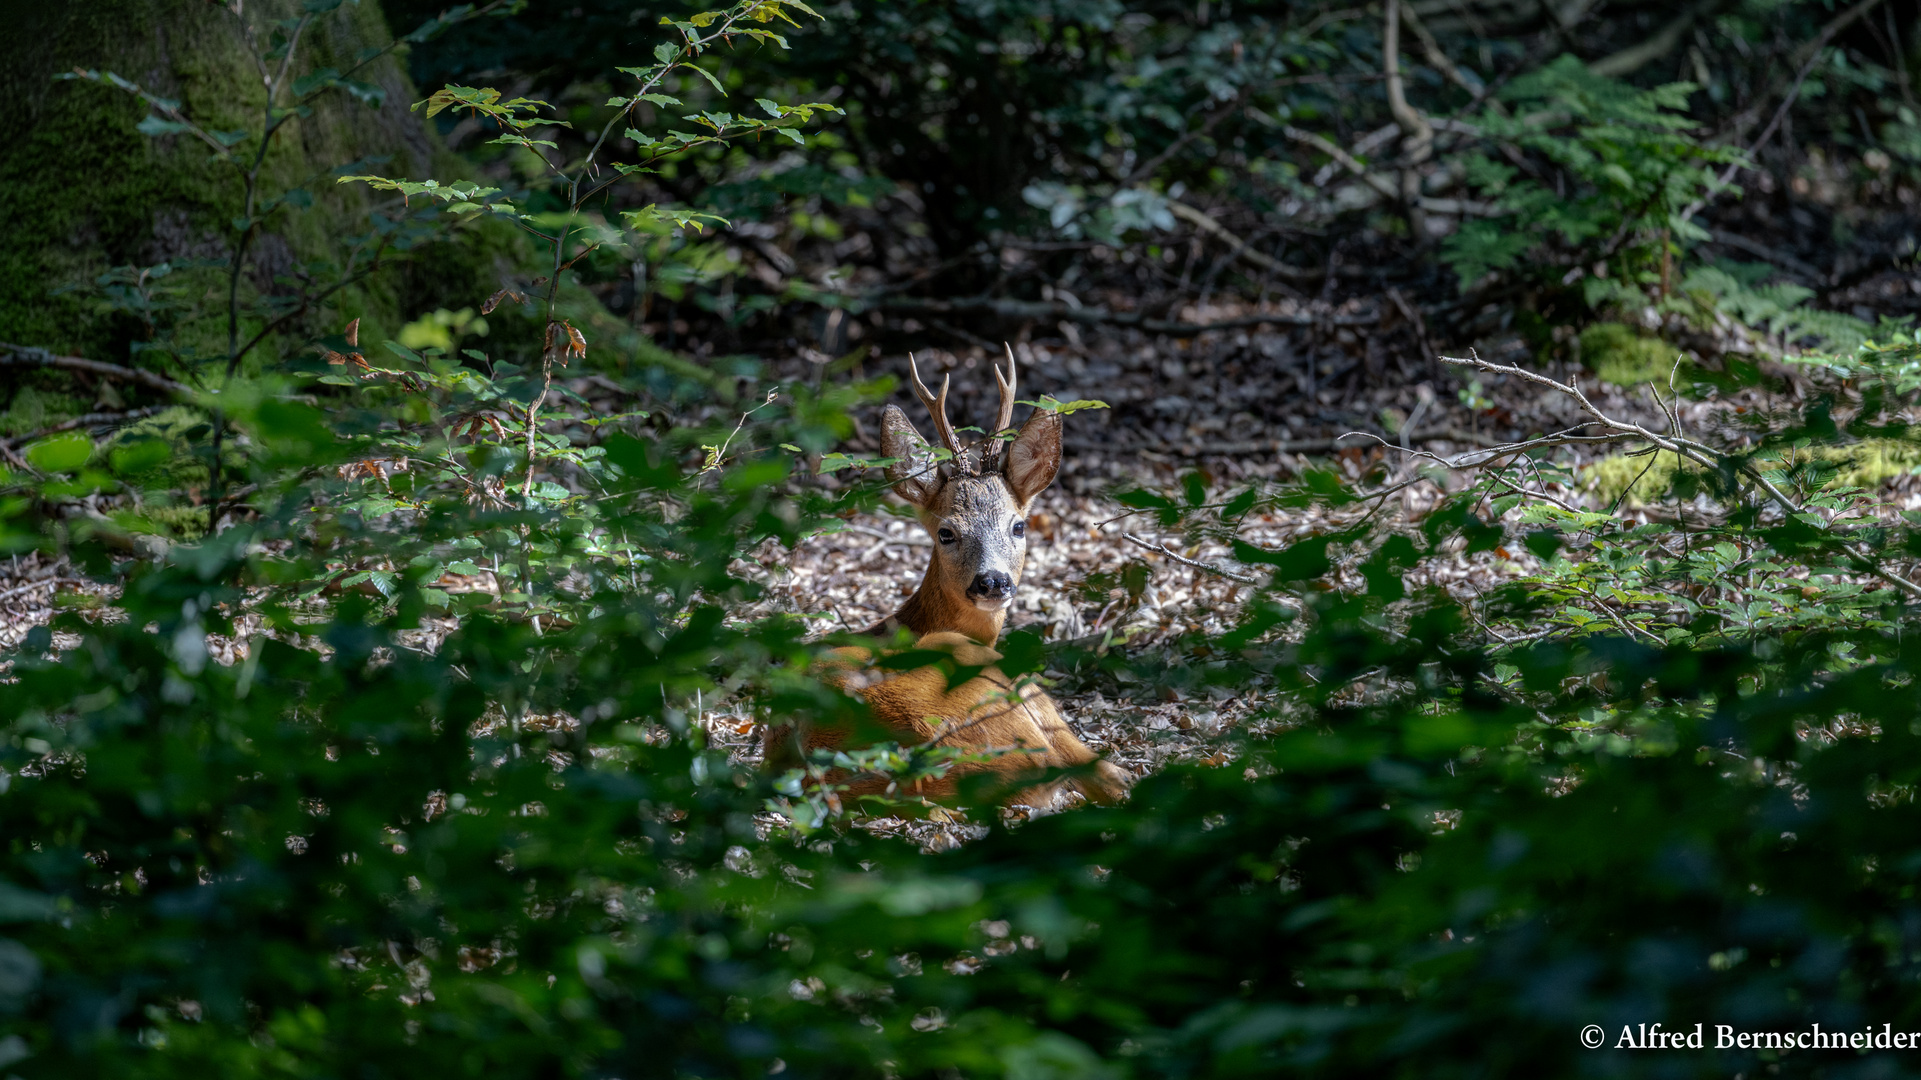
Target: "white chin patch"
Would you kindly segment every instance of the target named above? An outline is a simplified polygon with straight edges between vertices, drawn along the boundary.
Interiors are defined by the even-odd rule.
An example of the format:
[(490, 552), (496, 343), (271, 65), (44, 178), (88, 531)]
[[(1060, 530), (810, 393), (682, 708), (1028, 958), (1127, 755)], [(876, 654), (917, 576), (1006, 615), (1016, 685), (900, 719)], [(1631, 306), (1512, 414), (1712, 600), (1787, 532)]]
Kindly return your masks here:
[(982, 611), (990, 613), (999, 612), (1009, 605), (1011, 598), (975, 598), (970, 600), (976, 608)]

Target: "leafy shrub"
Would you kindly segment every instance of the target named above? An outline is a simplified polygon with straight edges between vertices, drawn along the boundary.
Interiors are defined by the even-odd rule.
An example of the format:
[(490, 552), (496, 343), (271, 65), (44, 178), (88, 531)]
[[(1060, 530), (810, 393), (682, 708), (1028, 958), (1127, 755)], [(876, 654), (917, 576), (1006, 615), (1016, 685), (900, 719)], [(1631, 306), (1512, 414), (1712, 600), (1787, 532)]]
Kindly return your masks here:
[(1706, 296), (1714, 308), (1743, 323), (1777, 337), (1785, 344), (1809, 344), (1824, 352), (1848, 353), (1871, 341), (1876, 328), (1848, 314), (1809, 307), (1806, 303), (1815, 295), (1812, 289), (1790, 282), (1763, 283), (1775, 270), (1767, 265), (1723, 262), (1694, 270), (1683, 280), (1682, 289)]
[(1617, 270), (1611, 278), (1590, 278), (1584, 289), (1590, 307), (1621, 299), (1658, 280), (1659, 245), (1703, 239), (1707, 235), (1682, 212), (1718, 187), (1713, 167), (1736, 159), (1734, 151), (1708, 146), (1694, 137), (1686, 111), (1691, 85), (1680, 83), (1642, 90), (1591, 73), (1577, 58), (1567, 54), (1518, 79), (1500, 94), (1515, 112), (1488, 110), (1477, 121), (1489, 137), (1543, 159), (1555, 171), (1556, 183), (1526, 175), (1509, 162), (1478, 154), (1463, 162), (1469, 184), (1527, 227), (1516, 229), (1498, 219), (1466, 222), (1445, 244), (1445, 256), (1465, 286), (1487, 273), (1527, 263), (1543, 270), (1605, 261)]
[[(1151, 652), (1056, 645), (1029, 658), (1076, 681), (1127, 675), (1150, 698), (1164, 685), (1272, 688), (1266, 723), (1233, 735), (1220, 756), (1147, 777), (1126, 804), (1007, 826), (937, 857), (824, 816), (769, 817), (800, 790), (733, 768), (692, 723), (696, 695), (749, 694), (771, 715), (856, 724), (861, 711), (808, 674), (815, 649), (794, 619), (728, 616), (757, 586), (728, 568), (764, 538), (790, 544), (832, 507), (792, 485), (777, 441), (820, 446), (842, 431), (835, 407), (781, 402), (755, 415), (749, 453), (694, 454), (700, 433), (608, 438), (602, 454), (542, 458), (554, 475), (593, 477), (594, 515), (567, 498), (469, 499), (511, 442), (454, 449), (476, 465), (415, 476), (331, 465), (390, 460), (398, 438), (354, 415), (461, 414), (471, 375), (426, 358), (350, 376), (359, 389), (333, 416), (270, 394), (236, 405), (262, 514), (128, 574), (112, 620), (73, 610), (11, 660), (0, 747), (5, 1047), (21, 1077), (251, 1071), (299, 1074), (819, 1074), (1142, 1075), (1563, 1073), (1600, 1061), (1638, 1068), (1618, 1033), (1639, 1023), (1709, 1024), (1706, 1050), (1663, 1059), (1690, 1072), (1819, 1072), (1831, 1057), (1714, 1046), (1715, 1024), (1772, 1032), (1916, 1027), (1905, 932), (1916, 854), (1912, 609), (1897, 590), (1863, 588), (1864, 565), (1900, 568), (1917, 549), (1905, 527), (1856, 523), (1846, 496), (1761, 516), (1769, 473), (1704, 473), (1722, 514), (1680, 533), (1527, 501), (1496, 473), (1410, 527), (1351, 529), (1236, 554), (1259, 581), (1236, 631)], [(1294, 488), (1129, 497), (1173, 526), (1227, 537), (1263, 508), (1354, 499), (1324, 476)], [(1533, 588), (1468, 603), (1411, 582), (1425, 563), (1511, 544), (1546, 560)], [(48, 483), (12, 476), (13, 505), (71, 499), (93, 455), (36, 447)], [(505, 595), (439, 594), (470, 538), (500, 553)], [(1812, 439), (1817, 409), (1764, 438)], [(70, 533), (71, 554), (104, 567), (110, 552)], [(1587, 1023), (1606, 1027), (1608, 1049), (1585, 1051), (1576, 1036)], [(1833, 438), (1853, 438), (1879, 416), (1846, 414)], [(458, 627), (422, 639), (438, 610), (458, 612)]]

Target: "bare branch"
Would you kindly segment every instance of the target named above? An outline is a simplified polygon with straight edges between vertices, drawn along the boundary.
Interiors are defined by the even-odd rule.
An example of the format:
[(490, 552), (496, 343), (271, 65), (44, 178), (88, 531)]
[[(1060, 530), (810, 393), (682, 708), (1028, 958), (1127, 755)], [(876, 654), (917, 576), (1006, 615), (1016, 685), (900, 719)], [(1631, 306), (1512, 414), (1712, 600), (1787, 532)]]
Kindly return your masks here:
[[(1805, 510), (1749, 461), (1737, 460), (1713, 448), (1678, 434), (1678, 416), (1670, 411), (1670, 433), (1663, 435), (1637, 423), (1615, 419), (1600, 411), (1574, 383), (1563, 383), (1546, 376), (1513, 366), (1497, 364), (1472, 356), (1467, 358), (1441, 357), (1443, 363), (1514, 377), (1550, 388), (1573, 399), (1593, 419), (1582, 427), (1600, 426), (1607, 433), (1601, 436), (1573, 435), (1574, 428), (1560, 434), (1479, 453), (1490, 455), (1483, 462), (1514, 450), (1571, 442), (1587, 442), (1634, 438), (1712, 470), (1729, 465), (1789, 515), (1802, 514)], [(1862, 547), (1847, 535), (1834, 531), (1833, 537), (1846, 548), (1851, 561), (1858, 570), (1881, 579), (1913, 597), (1921, 600), (1921, 586), (1885, 569), (1878, 553)], [(1464, 462), (1450, 467), (1465, 467)]]
[(0, 355), (0, 365), (49, 367), (86, 372), (97, 375), (129, 381), (184, 398), (190, 398), (194, 392), (190, 387), (152, 372), (127, 367), (112, 363), (56, 354), (49, 350), (4, 342), (0, 342), (0, 350), (9, 355)]
[(1674, 49), (1699, 17), (1713, 8), (1719, 0), (1697, 0), (1651, 36), (1588, 65), (1589, 71), (1596, 75), (1612, 78), (1624, 76), (1665, 55)]
[(1154, 544), (1132, 533), (1123, 533), (1123, 539), (1147, 551), (1168, 557), (1181, 564), (1243, 584), (1254, 585), (1260, 584), (1258, 580), (1228, 571), (1222, 568), (1188, 558), (1173, 551), (1164, 544)]
[(1325, 278), (1326, 270), (1319, 268), (1296, 267), (1272, 258), (1252, 249), (1245, 238), (1234, 233), (1204, 211), (1175, 199), (1167, 199), (1167, 205), (1170, 212), (1228, 243), (1230, 258), (1236, 258), (1288, 280), (1318, 282)]
[(132, 410), (85, 414), (31, 433), (4, 440), (9, 447), (23, 445), (48, 435), (77, 429), (123, 423), (152, 416), (164, 411), (164, 407), (150, 407)]

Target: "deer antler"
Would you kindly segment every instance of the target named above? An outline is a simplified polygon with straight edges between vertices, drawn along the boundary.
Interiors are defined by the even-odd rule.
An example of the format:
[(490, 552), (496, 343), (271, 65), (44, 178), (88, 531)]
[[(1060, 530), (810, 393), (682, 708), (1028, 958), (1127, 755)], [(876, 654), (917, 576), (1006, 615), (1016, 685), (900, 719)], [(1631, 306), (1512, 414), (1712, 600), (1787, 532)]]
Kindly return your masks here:
[(990, 434), (997, 434), (1010, 427), (1015, 403), (1015, 390), (1017, 377), (1015, 357), (1010, 346), (1004, 342), (1008, 364), (1007, 376), (1003, 379), (998, 363), (994, 367), (994, 374), (1000, 390), (1000, 403), (996, 423)]
[(947, 449), (958, 457), (962, 452), (954, 429), (947, 416), (946, 401), (951, 375), (944, 372), (942, 385), (938, 398), (930, 392), (920, 377), (914, 355), (909, 353), (910, 369), (916, 395), (930, 413), (934, 421), (938, 435)]

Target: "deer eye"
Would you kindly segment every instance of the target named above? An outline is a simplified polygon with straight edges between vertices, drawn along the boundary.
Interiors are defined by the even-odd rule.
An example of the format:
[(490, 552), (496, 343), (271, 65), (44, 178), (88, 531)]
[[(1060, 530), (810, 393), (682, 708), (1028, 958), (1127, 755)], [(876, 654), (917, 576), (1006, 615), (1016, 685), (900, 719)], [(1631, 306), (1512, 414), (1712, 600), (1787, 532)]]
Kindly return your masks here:
[(941, 544), (953, 544), (957, 539), (956, 535), (952, 529), (945, 527), (940, 527), (937, 532), (937, 538)]
[(1026, 525), (1024, 521), (1017, 520), (1012, 526), (1012, 535), (1016, 538), (1024, 538), (1026, 531)]

